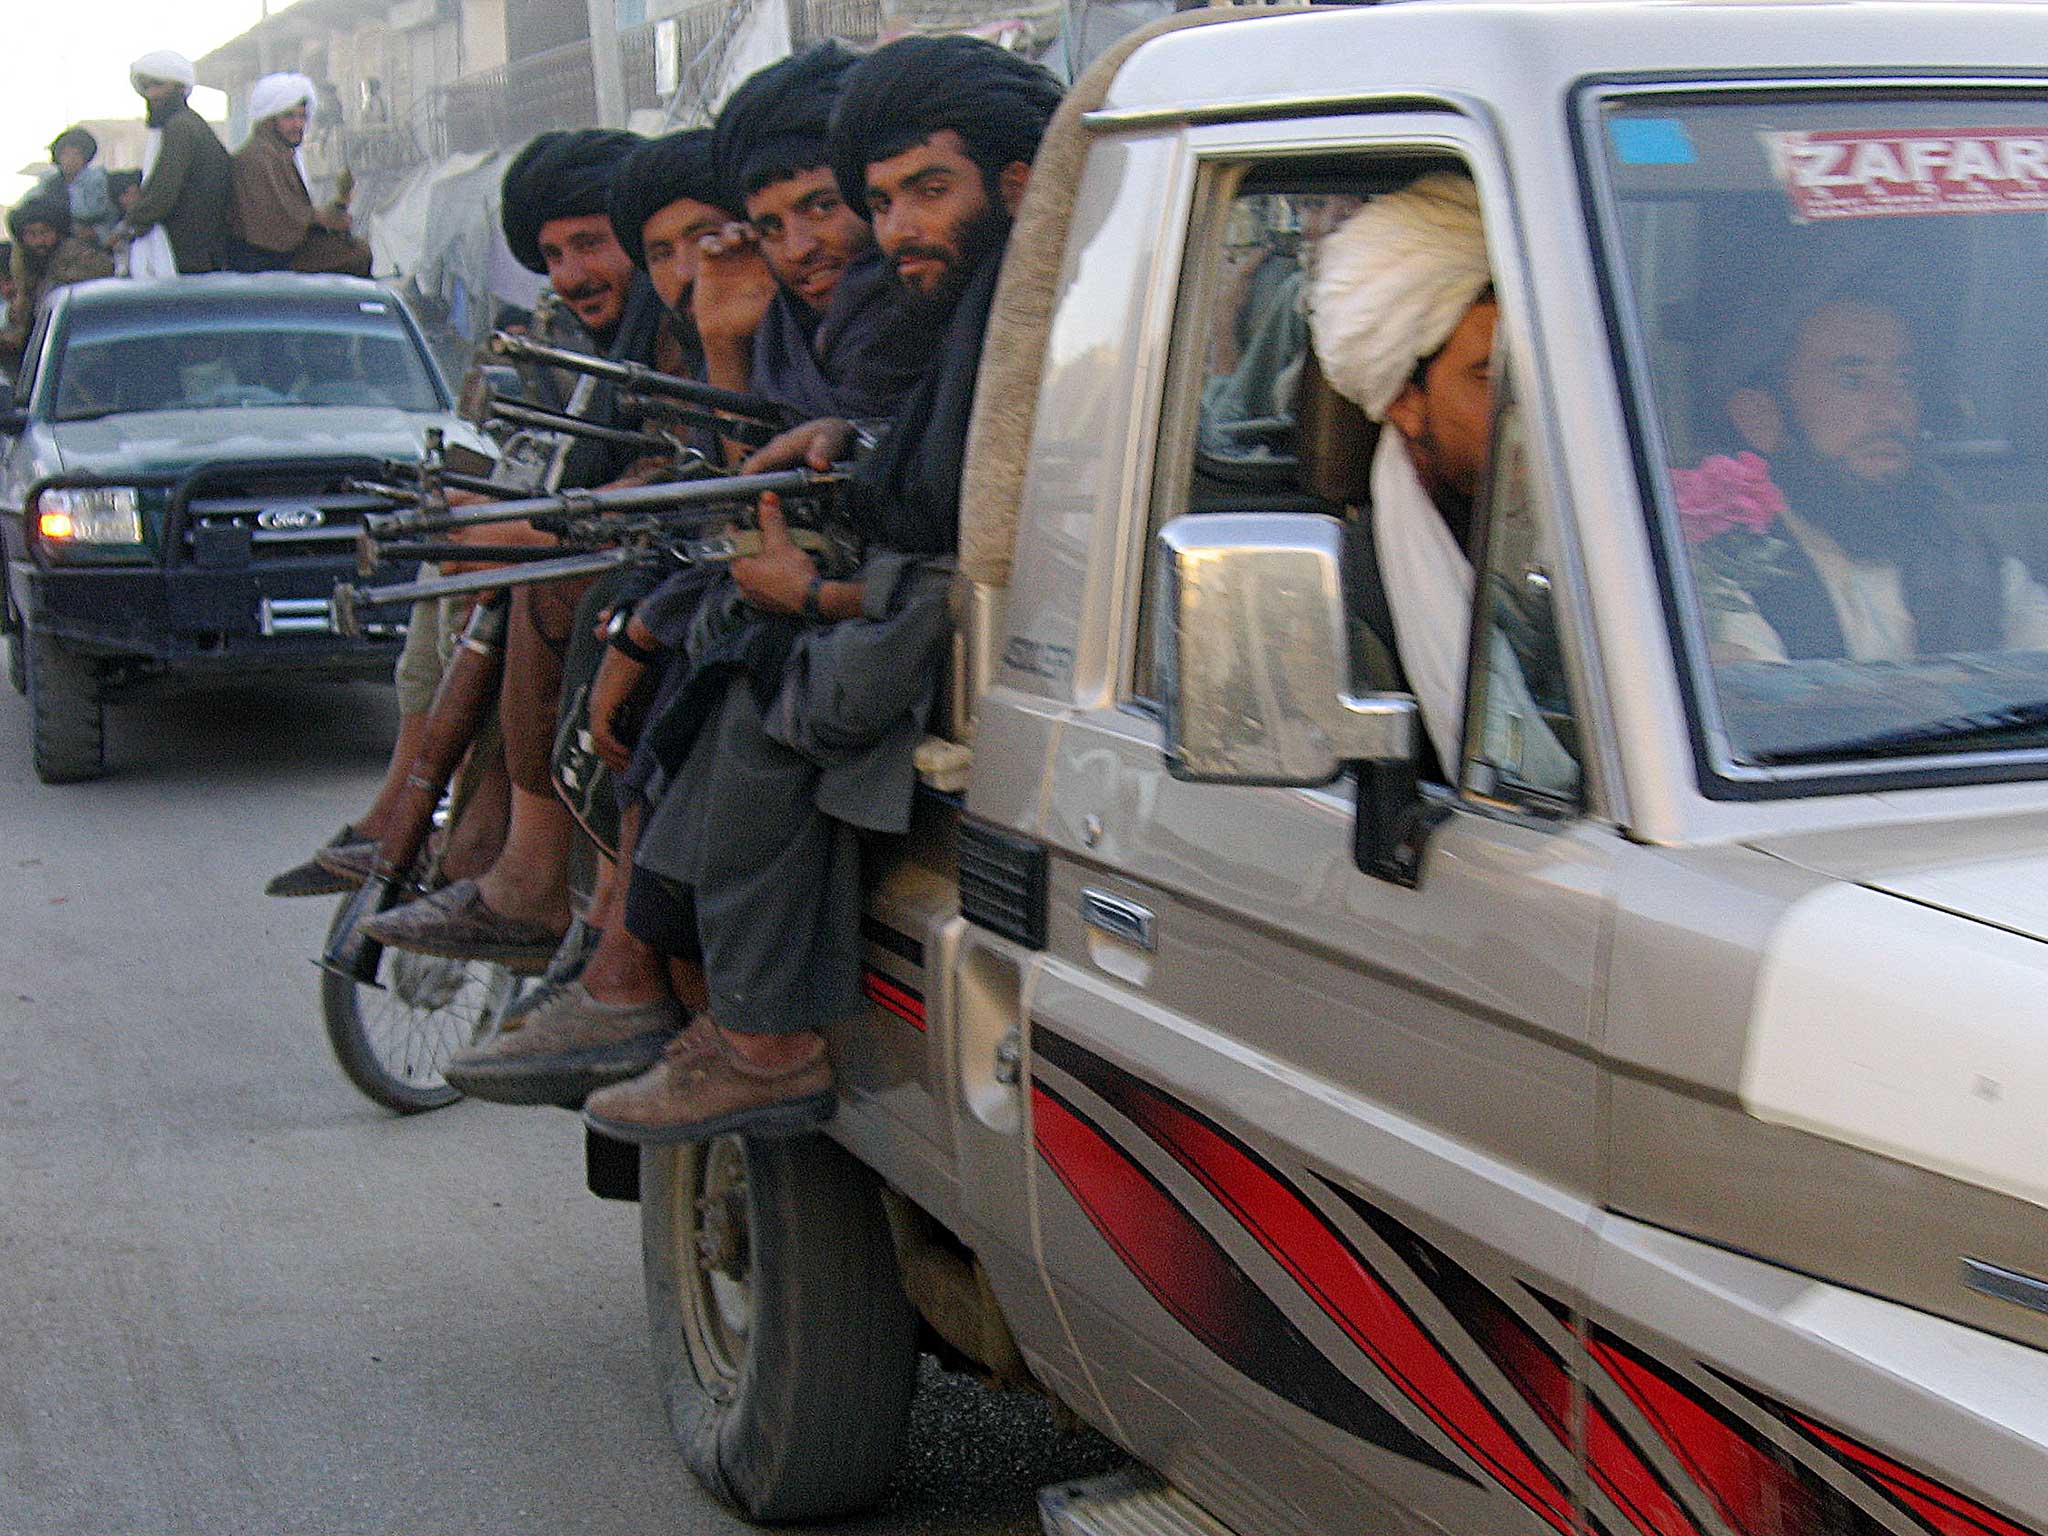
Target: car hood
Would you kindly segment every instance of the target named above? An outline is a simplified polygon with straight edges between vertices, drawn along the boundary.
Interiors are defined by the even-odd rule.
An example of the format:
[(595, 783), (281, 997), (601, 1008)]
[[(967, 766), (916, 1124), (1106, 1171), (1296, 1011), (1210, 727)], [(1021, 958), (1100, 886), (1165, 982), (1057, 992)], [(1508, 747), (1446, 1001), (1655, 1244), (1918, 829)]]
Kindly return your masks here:
[(2048, 815), (2033, 814), (1960, 822), (1934, 822), (1872, 830), (1831, 832), (1786, 837), (1757, 843), (1758, 850), (1812, 871), (2048, 943)]
[(470, 425), (451, 415), (369, 407), (310, 406), (166, 411), (112, 415), (94, 420), (51, 424), (46, 428), (63, 472), (105, 475), (175, 473), (203, 462), (350, 457), (417, 459), (427, 429), (441, 427), (451, 443), (459, 442), (487, 453), (494, 452)]

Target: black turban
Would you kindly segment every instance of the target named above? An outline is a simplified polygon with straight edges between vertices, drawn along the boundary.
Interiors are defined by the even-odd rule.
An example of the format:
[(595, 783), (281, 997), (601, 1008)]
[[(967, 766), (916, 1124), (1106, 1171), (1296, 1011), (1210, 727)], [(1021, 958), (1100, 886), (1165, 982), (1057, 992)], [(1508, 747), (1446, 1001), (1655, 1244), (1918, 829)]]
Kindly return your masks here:
[(53, 162), (61, 148), (68, 146), (79, 148), (88, 164), (98, 153), (99, 146), (95, 137), (82, 126), (72, 126), (56, 137), (50, 144), (49, 153)]
[(69, 236), (73, 230), (73, 220), (67, 195), (59, 188), (36, 192), (12, 209), (7, 216), (8, 229), (18, 243), (22, 240), (24, 228), (31, 223), (43, 223), (55, 229), (60, 239)]
[(643, 237), (644, 226), (659, 211), (684, 197), (717, 208), (730, 209), (722, 200), (712, 150), (712, 130), (697, 127), (638, 144), (619, 164), (611, 185), (608, 210), (615, 235), (636, 266), (646, 266)]
[(547, 267), (538, 245), (541, 226), (556, 219), (606, 214), (614, 169), (630, 150), (644, 141), (637, 135), (613, 129), (545, 132), (528, 143), (506, 170), (501, 186), (501, 226), (512, 253), (530, 272), (543, 273)]
[(1011, 162), (1032, 162), (1047, 124), (1062, 97), (1062, 86), (1048, 70), (992, 43), (963, 35), (904, 37), (863, 58), (842, 84), (831, 127), (831, 161), (842, 195), (856, 210), (866, 211), (866, 168), (950, 129), (962, 136), (969, 156), (991, 179)]
[(748, 195), (771, 183), (828, 163), (828, 131), (841, 85), (858, 58), (837, 43), (825, 41), (754, 73), (734, 92), (718, 114), (714, 127), (714, 154), (726, 205), (743, 210)]

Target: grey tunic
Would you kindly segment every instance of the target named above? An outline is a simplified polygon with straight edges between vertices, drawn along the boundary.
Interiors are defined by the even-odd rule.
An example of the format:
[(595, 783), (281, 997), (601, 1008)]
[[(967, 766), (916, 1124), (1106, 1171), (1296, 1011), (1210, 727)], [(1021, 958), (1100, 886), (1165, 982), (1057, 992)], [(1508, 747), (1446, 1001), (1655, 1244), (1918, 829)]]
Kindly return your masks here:
[(861, 874), (859, 832), (901, 833), (909, 824), (915, 777), (912, 755), (930, 710), (950, 623), (951, 560), (878, 553), (863, 566), (864, 617), (808, 630), (795, 641), (777, 695), (763, 712), (745, 675), (734, 674), (670, 786), (651, 786), (658, 801), (640, 837), (638, 868), (669, 883), (692, 912), (714, 1016), (749, 1034), (816, 1030), (859, 1006)]

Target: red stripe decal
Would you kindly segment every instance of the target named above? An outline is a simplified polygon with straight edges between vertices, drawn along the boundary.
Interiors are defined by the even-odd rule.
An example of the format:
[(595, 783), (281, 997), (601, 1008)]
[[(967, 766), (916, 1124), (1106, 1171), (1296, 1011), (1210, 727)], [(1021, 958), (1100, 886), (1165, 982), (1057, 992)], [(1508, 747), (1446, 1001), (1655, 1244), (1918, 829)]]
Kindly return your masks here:
[(1572, 1504), (1565, 1488), (1530, 1454), (1451, 1359), (1434, 1342), (1406, 1307), (1302, 1198), (1243, 1149), (1199, 1119), (1151, 1093), (1126, 1093), (1118, 1103), (1228, 1209), (1417, 1409), (1522, 1502), (1560, 1533), (1573, 1530)]
[(1787, 1415), (1798, 1428), (1845, 1460), (1943, 1536), (2032, 1536), (2023, 1527), (1863, 1445), (1794, 1412)]
[[(1602, 1409), (1589, 1400), (1585, 1413), (1586, 1456), (1594, 1483), (1644, 1536), (1700, 1536), (1698, 1525), (1675, 1500), (1667, 1486)], [(1475, 1301), (1484, 1323), (1474, 1335), (1555, 1435), (1568, 1446), (1572, 1443), (1570, 1414), (1573, 1386), (1563, 1362), (1539, 1336), (1493, 1296), (1466, 1297), (1468, 1312)]]
[(1743, 1536), (1775, 1536), (1787, 1530), (1817, 1529), (1815, 1501), (1796, 1474), (1771, 1456), (1765, 1448), (1740, 1435), (1723, 1417), (1635, 1357), (1601, 1337), (1587, 1339), (1588, 1352), (1625, 1392), (1713, 1503), (1723, 1520)]
[(868, 970), (862, 972), (862, 990), (864, 995), (887, 1011), (923, 1030), (927, 1028), (925, 1002), (919, 994), (897, 984), (876, 971)]

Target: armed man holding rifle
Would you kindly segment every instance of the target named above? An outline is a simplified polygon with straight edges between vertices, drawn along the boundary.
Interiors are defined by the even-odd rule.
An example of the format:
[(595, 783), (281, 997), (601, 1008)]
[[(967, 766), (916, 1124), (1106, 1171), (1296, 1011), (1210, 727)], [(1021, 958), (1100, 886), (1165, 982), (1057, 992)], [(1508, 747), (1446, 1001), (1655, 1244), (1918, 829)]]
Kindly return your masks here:
[[(591, 1095), (584, 1114), (593, 1128), (631, 1142), (658, 1144), (728, 1133), (797, 1134), (831, 1115), (835, 1089), (821, 1027), (859, 1007), (860, 832), (905, 832), (915, 783), (911, 755), (933, 698), (950, 623), (947, 606), (966, 433), (981, 347), (1002, 252), (1060, 88), (1047, 72), (987, 42), (949, 37), (903, 39), (865, 58), (846, 75), (831, 125), (832, 168), (846, 202), (865, 211), (901, 291), (945, 329), (928, 367), (847, 489), (844, 509), (867, 540), (865, 561), (838, 580), (789, 539), (779, 504), (765, 497), (758, 512), (764, 550), (732, 564), (729, 580), (743, 607), (702, 606), (689, 643), (687, 679), (642, 740), (660, 762), (660, 795), (641, 836), (626, 921), (643, 940), (701, 970), (702, 1009), (645, 1074)], [(830, 464), (853, 446), (851, 423), (823, 419), (772, 444), (749, 465)]]
[[(631, 251), (637, 234), (650, 270), (678, 259), (664, 247), (674, 233), (702, 223), (710, 200), (746, 209), (748, 222), (731, 221), (701, 242), (689, 290), (711, 382), (746, 388), (802, 417), (830, 416), (885, 421), (919, 381), (945, 340), (946, 305), (933, 305), (897, 281), (865, 218), (849, 205), (831, 163), (828, 129), (834, 103), (857, 58), (829, 43), (784, 60), (750, 77), (726, 104), (713, 132), (709, 187), (693, 151), (640, 150), (619, 172), (612, 209), (621, 242)], [(593, 904), (602, 932), (585, 969), (494, 1041), (457, 1055), (446, 1067), (449, 1081), (477, 1097), (510, 1103), (579, 1105), (594, 1089), (631, 1078), (652, 1065), (704, 995), (691, 944), (651, 945), (646, 934), (674, 935), (689, 927), (659, 882), (637, 876), (630, 887), (638, 918), (607, 899)], [(621, 834), (630, 860), (645, 803), (660, 797), (674, 775), (645, 742), (635, 755), (611, 731), (612, 713), (634, 690), (655, 691), (645, 672), (651, 661), (664, 663), (650, 717), (669, 718), (684, 694), (725, 673), (726, 650), (764, 644), (758, 666), (787, 640), (786, 628), (712, 622), (705, 614), (741, 607), (735, 588), (713, 571), (692, 570), (672, 578), (623, 620), (592, 689), (592, 735), (618, 769), (629, 803)], [(721, 654), (699, 669), (671, 664), (689, 632), (717, 629)]]

